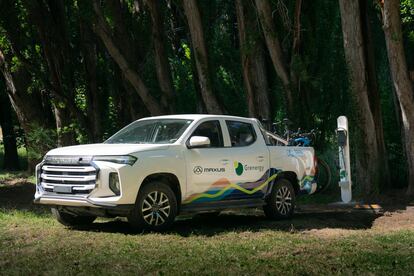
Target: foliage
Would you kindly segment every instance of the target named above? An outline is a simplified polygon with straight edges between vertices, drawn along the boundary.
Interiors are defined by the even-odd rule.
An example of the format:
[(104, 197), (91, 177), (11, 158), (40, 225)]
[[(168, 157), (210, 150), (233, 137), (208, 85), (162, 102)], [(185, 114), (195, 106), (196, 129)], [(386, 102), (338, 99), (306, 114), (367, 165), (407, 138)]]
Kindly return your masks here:
[(33, 124), (31, 126), (32, 130), (26, 134), (27, 155), (29, 159), (41, 160), (47, 151), (52, 148), (56, 147), (56, 131), (52, 129), (46, 129), (39, 125)]
[[(0, 49), (5, 56), (11, 72), (16, 75), (25, 68), (30, 76), (16, 77), (26, 89), (22, 92), (22, 97), (30, 95), (38, 98), (44, 118), (31, 118), (36, 124), (45, 123), (25, 130), (29, 158), (38, 159), (65, 135), (70, 137), (67, 143), (99, 142), (107, 138), (121, 127), (136, 119), (150, 114), (142, 99), (127, 80), (121, 68), (96, 32), (96, 16), (92, 3), (97, 3), (115, 41), (115, 47), (119, 48), (133, 71), (139, 74), (150, 94), (159, 102), (162, 97), (161, 85), (157, 77), (151, 15), (150, 11), (142, 1), (65, 1), (55, 5), (51, 2), (37, 1), (42, 9), (37, 13), (30, 9), (32, 1), (26, 0), (13, 1), (4, 0), (0, 5), (6, 12), (0, 14)], [(317, 128), (322, 132), (317, 151), (322, 155), (334, 156), (336, 118), (340, 115), (347, 115), (354, 127), (358, 124), (350, 97), (344, 53), (338, 1), (303, 1), (300, 19), (300, 45), (297, 53), (291, 53), (296, 1), (271, 1), (273, 20), (281, 42), (287, 65), (299, 77), (298, 97), (299, 121), (297, 127), (308, 129)], [(236, 10), (234, 1), (215, 0), (211, 1), (198, 1), (214, 93), (229, 115), (248, 115), (240, 51), (250, 52), (252, 45), (242, 47), (239, 42)], [(180, 1), (161, 1), (159, 10), (162, 21), (163, 40), (168, 60), (168, 68), (171, 72), (175, 113), (195, 113), (203, 111), (203, 101), (200, 94), (190, 30)], [(406, 165), (400, 130), (396, 130), (398, 116), (395, 106), (379, 9), (371, 7), (370, 18), (375, 48), (376, 67), (379, 84), (383, 114), (385, 140), (395, 187), (403, 186), (406, 181)], [(271, 120), (281, 121), (287, 114), (283, 87), (273, 67), (268, 50), (264, 46), (271, 115)], [(414, 0), (403, 0), (400, 5), (407, 59), (411, 71), (414, 67)], [(264, 33), (250, 31), (249, 36), (263, 40)], [(68, 118), (58, 118), (55, 108), (62, 109)], [(48, 24), (46, 30), (41, 29), (36, 19)], [(359, 129), (353, 127), (351, 136), (352, 143)], [(63, 125), (60, 129), (54, 129), (57, 119), (61, 120)], [(335, 162), (334, 157), (328, 157), (333, 167)], [(15, 117), (15, 125), (20, 124)], [(56, 75), (62, 77), (56, 81)], [(129, 42), (132, 47), (125, 47)]]

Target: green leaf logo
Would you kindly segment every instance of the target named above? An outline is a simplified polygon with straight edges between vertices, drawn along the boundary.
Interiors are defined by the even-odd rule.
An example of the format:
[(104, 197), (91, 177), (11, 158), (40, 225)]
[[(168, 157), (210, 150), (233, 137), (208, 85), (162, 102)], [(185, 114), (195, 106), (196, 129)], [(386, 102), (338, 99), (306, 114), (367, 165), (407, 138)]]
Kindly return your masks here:
[(235, 171), (238, 176), (242, 175), (244, 170), (243, 169), (243, 165), (239, 162), (235, 161), (234, 164)]

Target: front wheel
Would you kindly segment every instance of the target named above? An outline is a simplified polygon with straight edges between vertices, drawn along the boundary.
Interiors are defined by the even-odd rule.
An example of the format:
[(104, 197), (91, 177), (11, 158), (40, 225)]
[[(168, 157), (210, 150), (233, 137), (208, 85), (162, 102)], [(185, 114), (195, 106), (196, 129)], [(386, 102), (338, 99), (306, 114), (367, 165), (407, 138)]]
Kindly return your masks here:
[(275, 183), (271, 193), (267, 199), (267, 204), (263, 208), (264, 212), (267, 217), (272, 218), (284, 219), (292, 217), (294, 212), (295, 204), (295, 192), (292, 185), (290, 181), (282, 178)]
[(177, 202), (175, 194), (168, 185), (160, 182), (151, 182), (144, 186), (139, 193), (135, 206), (128, 216), (128, 221), (135, 230), (146, 229), (156, 231), (162, 231), (167, 229), (172, 225), (177, 214)]
[(88, 225), (93, 223), (93, 222), (96, 218), (96, 216), (84, 216), (71, 214), (56, 208), (51, 208), (51, 211), (54, 216), (57, 220), (57, 221), (66, 226), (73, 227), (79, 227)]

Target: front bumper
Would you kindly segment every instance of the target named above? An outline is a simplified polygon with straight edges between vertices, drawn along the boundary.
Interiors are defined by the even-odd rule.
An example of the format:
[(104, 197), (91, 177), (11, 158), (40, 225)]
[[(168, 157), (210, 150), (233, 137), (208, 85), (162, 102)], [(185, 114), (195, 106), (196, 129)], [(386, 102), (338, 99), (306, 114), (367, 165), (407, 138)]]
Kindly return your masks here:
[(63, 206), (84, 207), (107, 208), (114, 208), (120, 205), (115, 204), (99, 202), (94, 201), (86, 197), (66, 196), (61, 196), (42, 194), (44, 195), (39, 196), (34, 199), (34, 203), (39, 204), (51, 205), (58, 206)]
[[(78, 186), (66, 180), (69, 176), (67, 175), (68, 167), (64, 170), (64, 174), (60, 177), (65, 180), (56, 184), (56, 175), (49, 176), (43, 171), (43, 167), (47, 168), (52, 171), (56, 169), (47, 164), (41, 162), (36, 168), (36, 192), (34, 197), (34, 203), (55, 206), (72, 207), (93, 208), (100, 209), (121, 210), (130, 209), (135, 203), (138, 187), (133, 179), (136, 179), (136, 170), (128, 165), (117, 164), (101, 161), (97, 161), (89, 164), (96, 168), (96, 182), (92, 185), (92, 190), (85, 191), (81, 189), (72, 189), (72, 192), (66, 193), (61, 193), (50, 189), (50, 185), (61, 186)], [(109, 187), (109, 174), (113, 172), (118, 173), (120, 180), (121, 190), (120, 195), (116, 195)], [(55, 183), (48, 184), (48, 179), (52, 179)], [(88, 185), (83, 185), (89, 187), (89, 182)], [(56, 173), (60, 174), (61, 172)], [(77, 176), (72, 177), (76, 178)]]

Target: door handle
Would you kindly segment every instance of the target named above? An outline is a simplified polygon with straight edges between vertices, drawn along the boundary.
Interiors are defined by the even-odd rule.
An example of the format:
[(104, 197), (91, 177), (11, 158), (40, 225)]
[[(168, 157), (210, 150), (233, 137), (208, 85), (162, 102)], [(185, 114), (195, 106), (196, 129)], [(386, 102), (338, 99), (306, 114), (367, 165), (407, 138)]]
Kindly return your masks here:
[(220, 160), (220, 161), (222, 165), (227, 165), (229, 162), (229, 160), (227, 159), (224, 159)]
[(263, 162), (265, 158), (263, 157), (265, 156), (257, 156), (256, 158), (258, 162)]

